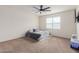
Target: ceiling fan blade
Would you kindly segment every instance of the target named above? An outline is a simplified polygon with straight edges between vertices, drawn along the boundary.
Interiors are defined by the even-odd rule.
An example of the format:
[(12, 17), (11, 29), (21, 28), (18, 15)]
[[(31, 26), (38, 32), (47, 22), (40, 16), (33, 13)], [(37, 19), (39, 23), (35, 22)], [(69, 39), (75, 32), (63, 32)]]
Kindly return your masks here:
[(45, 8), (43, 9), (45, 10), (51, 8), (49, 7)]
[(39, 13), (41, 11), (37, 11), (34, 13)]
[(52, 11), (50, 10), (44, 10), (47, 11)]
[(34, 8), (38, 10), (40, 9), (36, 7), (32, 7)]
[(43, 5), (40, 5), (40, 9), (44, 8), (43, 7)]

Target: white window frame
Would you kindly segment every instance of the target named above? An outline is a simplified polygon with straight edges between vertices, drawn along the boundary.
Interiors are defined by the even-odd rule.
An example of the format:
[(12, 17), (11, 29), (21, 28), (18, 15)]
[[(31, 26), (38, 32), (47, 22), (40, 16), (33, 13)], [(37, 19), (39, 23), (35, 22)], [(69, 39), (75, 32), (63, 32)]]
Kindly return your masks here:
[[(52, 27), (54, 28), (51, 29), (60, 29), (61, 27), (61, 20), (60, 16), (57, 16), (53, 17), (52, 23)], [(56, 20), (54, 23), (54, 18), (59, 18), (57, 23)], [(58, 25), (58, 27), (54, 27), (54, 25)], [(55, 24), (55, 22), (56, 22), (56, 23)]]
[[(47, 20), (51, 18), (52, 20), (52, 17), (47, 17), (46, 20), (46, 29), (52, 29), (52, 22), (47, 22)], [(51, 27), (47, 27), (50, 25), (47, 24), (51, 24)]]
[[(61, 27), (61, 20), (60, 16), (52, 16), (54, 17), (47, 17), (46, 20), (46, 29), (60, 29)], [(59, 23), (54, 23), (54, 20), (53, 22), (54, 18), (57, 18), (55, 17), (59, 17)], [(49, 18), (50, 19), (51, 18), (52, 20), (52, 21), (47, 23), (47, 19)], [(54, 27), (54, 25), (56, 25), (59, 24), (59, 27)], [(47, 27), (50, 26), (50, 25), (47, 24), (51, 24), (51, 26), (51, 27)], [(56, 21), (55, 20), (55, 22), (56, 22)]]

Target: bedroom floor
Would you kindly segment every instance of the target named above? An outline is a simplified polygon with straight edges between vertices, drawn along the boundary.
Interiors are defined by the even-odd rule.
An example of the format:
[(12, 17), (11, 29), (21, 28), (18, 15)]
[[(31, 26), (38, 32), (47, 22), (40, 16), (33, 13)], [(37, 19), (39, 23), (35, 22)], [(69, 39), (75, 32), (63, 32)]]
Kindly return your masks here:
[(79, 50), (75, 50), (71, 48), (70, 48), (69, 44), (70, 44), (69, 40), (61, 38), (54, 37), (50, 37), (48, 40), (36, 41), (32, 40), (34, 39), (28, 38), (21, 38), (8, 41), (4, 42), (1, 42), (0, 45), (0, 52), (5, 53), (70, 53), (79, 52)]

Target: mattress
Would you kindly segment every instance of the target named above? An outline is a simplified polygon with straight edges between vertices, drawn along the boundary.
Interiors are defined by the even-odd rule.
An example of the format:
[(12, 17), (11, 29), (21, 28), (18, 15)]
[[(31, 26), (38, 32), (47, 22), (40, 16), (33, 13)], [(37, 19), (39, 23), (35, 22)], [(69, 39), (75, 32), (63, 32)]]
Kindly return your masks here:
[(44, 40), (49, 38), (49, 32), (47, 31), (38, 31), (33, 33), (41, 34), (41, 35), (38, 40)]

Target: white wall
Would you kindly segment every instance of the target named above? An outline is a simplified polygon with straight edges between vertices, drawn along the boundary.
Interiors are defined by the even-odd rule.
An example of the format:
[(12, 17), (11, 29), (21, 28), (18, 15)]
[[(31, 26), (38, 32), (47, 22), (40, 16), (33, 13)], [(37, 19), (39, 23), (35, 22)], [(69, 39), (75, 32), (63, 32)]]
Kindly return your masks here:
[[(77, 35), (79, 41), (79, 23), (77, 23), (76, 27), (77, 25)], [(79, 5), (76, 10), (76, 14), (78, 15), (79, 9)]]
[(40, 20), (39, 25), (40, 23), (40, 29), (45, 30), (46, 29), (46, 25), (45, 21), (46, 23), (46, 18), (52, 16), (60, 16), (61, 18), (61, 29), (59, 30), (48, 30), (51, 31), (54, 36), (58, 36), (66, 38), (71, 38), (72, 33), (76, 33), (76, 24), (74, 22), (75, 19), (74, 14), (74, 10), (69, 10), (71, 11), (67, 11), (55, 14), (52, 15), (40, 16), (39, 20), (40, 18), (39, 22)]
[(77, 23), (77, 35), (79, 41), (79, 23)]
[(32, 9), (31, 11), (30, 6), (0, 6), (0, 42), (3, 41), (4, 41), (8, 40), (13, 39), (24, 36), (25, 32), (29, 29), (34, 27), (38, 27), (38, 17), (36, 15), (32, 14)]

